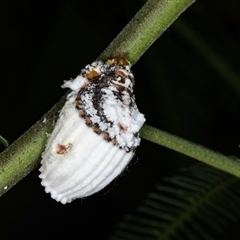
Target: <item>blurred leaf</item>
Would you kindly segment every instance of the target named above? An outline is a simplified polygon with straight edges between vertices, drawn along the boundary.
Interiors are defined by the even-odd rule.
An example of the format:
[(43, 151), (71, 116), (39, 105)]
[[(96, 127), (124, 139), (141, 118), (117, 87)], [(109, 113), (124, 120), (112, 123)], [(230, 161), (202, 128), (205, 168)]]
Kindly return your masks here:
[(122, 239), (120, 240), (162, 239), (166, 240), (175, 239), (193, 240), (202, 239), (219, 239), (224, 230), (235, 221), (240, 219), (240, 201), (239, 197), (240, 191), (240, 179), (213, 168), (202, 164), (197, 165), (184, 169), (178, 174), (172, 177), (168, 177), (163, 179), (162, 183), (156, 185), (155, 190), (147, 195), (147, 197), (137, 209), (135, 214), (126, 215), (123, 221), (119, 223), (110, 240)]
[(9, 144), (8, 140), (3, 137), (0, 135), (0, 141), (6, 148), (10, 145)]

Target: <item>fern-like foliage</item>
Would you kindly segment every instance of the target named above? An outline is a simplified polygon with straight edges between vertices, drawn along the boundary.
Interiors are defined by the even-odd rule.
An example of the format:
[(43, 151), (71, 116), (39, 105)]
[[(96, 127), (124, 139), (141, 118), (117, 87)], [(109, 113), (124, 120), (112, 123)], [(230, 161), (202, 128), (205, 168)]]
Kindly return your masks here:
[(0, 135), (0, 143), (1, 143), (6, 147), (10, 146), (9, 145), (9, 144), (8, 140), (3, 137)]
[(138, 208), (135, 214), (125, 216), (124, 220), (118, 224), (110, 239), (113, 240), (144, 240), (148, 239), (175, 240), (214, 240), (219, 238), (228, 225), (240, 218), (240, 180), (233, 176), (203, 164), (198, 165), (182, 170), (179, 174), (169, 178), (165, 178), (162, 183), (157, 185), (153, 192), (150, 192), (147, 197)]

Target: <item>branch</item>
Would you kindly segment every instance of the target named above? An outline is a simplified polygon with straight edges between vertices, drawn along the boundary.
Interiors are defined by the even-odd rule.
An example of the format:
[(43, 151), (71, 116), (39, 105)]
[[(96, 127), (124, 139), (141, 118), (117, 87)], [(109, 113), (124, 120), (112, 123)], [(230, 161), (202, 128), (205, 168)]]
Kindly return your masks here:
[(212, 166), (229, 173), (238, 177), (240, 177), (240, 159), (235, 159), (231, 158), (207, 148), (176, 136), (153, 127), (146, 125), (144, 125), (141, 130), (140, 134), (141, 138), (142, 138), (160, 145), (176, 151), (198, 160)]
[(177, 18), (188, 6), (192, 4), (196, 0), (149, 0), (135, 16), (111, 43), (107, 49), (100, 55), (99, 59), (104, 60), (110, 57), (126, 57), (133, 65), (151, 45)]
[(25, 133), (21, 136), (12, 144), (4, 151), (0, 155), (0, 196), (4, 194), (7, 191), (19, 181), (38, 166), (40, 162), (40, 157), (42, 152), (45, 148), (47, 138), (47, 134), (51, 133), (58, 115), (59, 110), (61, 109), (65, 101), (65, 96), (56, 104), (36, 123)]
[[(128, 58), (131, 63), (135, 63), (150, 46), (171, 24), (194, 0), (149, 0), (136, 15), (132, 20), (113, 41), (107, 49), (103, 52), (99, 58), (103, 60), (110, 57), (115, 56), (119, 57), (123, 56)], [(55, 106), (32, 127), (0, 155), (0, 196), (10, 189), (14, 185), (34, 169), (39, 164), (41, 154), (45, 147), (47, 137), (46, 133), (50, 133), (53, 128), (53, 124), (58, 112), (62, 108), (65, 98), (64, 96)]]

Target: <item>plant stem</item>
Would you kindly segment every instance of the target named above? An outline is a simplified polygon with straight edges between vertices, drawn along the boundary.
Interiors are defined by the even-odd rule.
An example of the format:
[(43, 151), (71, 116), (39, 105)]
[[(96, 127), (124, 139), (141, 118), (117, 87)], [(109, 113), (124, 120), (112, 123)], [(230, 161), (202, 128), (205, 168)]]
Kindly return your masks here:
[(12, 144), (4, 151), (0, 155), (0, 196), (6, 192), (19, 181), (39, 165), (40, 161), (40, 157), (43, 150), (44, 150), (47, 138), (47, 133), (51, 133), (53, 129), (58, 112), (62, 107), (65, 101), (65, 96), (56, 104), (36, 123), (25, 133), (21, 136)]
[[(130, 62), (135, 63), (146, 50), (189, 5), (195, 1), (193, 0), (149, 0), (142, 8), (132, 21), (128, 24), (106, 50), (101, 55), (99, 59), (104, 60), (113, 56), (123, 57), (127, 57)], [(47, 138), (46, 133), (50, 133), (53, 128), (53, 122), (50, 120), (54, 120), (58, 112), (63, 106), (65, 98), (62, 98), (52, 109), (31, 128), (24, 134), (2, 153), (0, 155), (0, 196), (10, 189), (14, 185), (34, 169), (39, 163), (39, 159), (46, 143)], [(42, 122), (46, 118), (46, 123)]]
[(146, 125), (144, 125), (141, 130), (140, 134), (141, 138), (145, 139), (160, 145), (184, 154), (188, 156), (198, 160), (212, 166), (229, 173), (238, 177), (240, 177), (240, 161), (236, 159), (231, 158), (207, 148), (176, 136), (153, 127)]
[(188, 6), (192, 4), (196, 0), (149, 0), (119, 34), (111, 43), (107, 49), (100, 55), (99, 59), (104, 60), (110, 57), (126, 57), (133, 65), (141, 56), (151, 45), (176, 19)]

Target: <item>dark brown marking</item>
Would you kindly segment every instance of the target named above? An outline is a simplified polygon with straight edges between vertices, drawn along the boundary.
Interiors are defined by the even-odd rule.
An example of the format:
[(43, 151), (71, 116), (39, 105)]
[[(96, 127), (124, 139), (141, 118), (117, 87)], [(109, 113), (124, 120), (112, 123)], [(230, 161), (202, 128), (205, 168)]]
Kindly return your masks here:
[(92, 120), (91, 122), (90, 118), (85, 118), (85, 123), (89, 126), (93, 125), (92, 124)]
[(125, 87), (119, 84), (113, 83), (111, 84), (119, 90), (122, 91), (126, 88)]
[(81, 101), (79, 100), (77, 100), (75, 105), (78, 110), (79, 110), (81, 105)]
[(101, 134), (102, 131), (100, 130), (101, 129), (95, 126), (91, 127), (94, 129), (92, 130), (98, 134)]
[(116, 58), (109, 59), (108, 58), (107, 63), (112, 64), (121, 65), (119, 66), (124, 66), (129, 65), (129, 63), (126, 58), (118, 57), (114, 57)]
[(108, 141), (111, 141), (111, 139), (108, 133), (105, 132), (103, 135), (104, 139)]
[(108, 77), (105, 75), (103, 75), (102, 78), (103, 82), (107, 82), (108, 81)]
[(126, 133), (128, 128), (120, 123), (119, 124), (120, 131), (125, 133), (125, 131)]
[(125, 87), (124, 91), (126, 91), (130, 96), (131, 98), (133, 95), (133, 91), (130, 89)]
[(86, 73), (86, 78), (91, 81), (92, 80), (96, 79), (96, 78), (101, 74), (97, 72), (93, 69), (88, 73)]
[(66, 145), (58, 144), (57, 143), (56, 153), (59, 154), (64, 154), (71, 149), (72, 145), (71, 143), (70, 143)]
[(125, 79), (126, 78), (128, 77), (121, 71), (116, 71), (115, 73), (115, 77), (121, 77)]
[(79, 110), (79, 115), (84, 118), (86, 115), (84, 111), (83, 110)]

